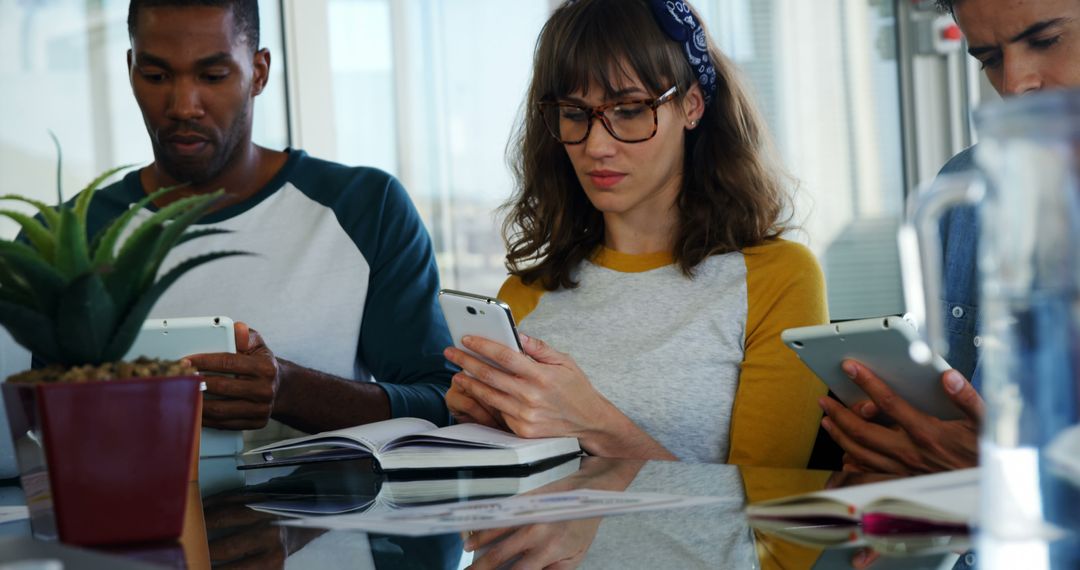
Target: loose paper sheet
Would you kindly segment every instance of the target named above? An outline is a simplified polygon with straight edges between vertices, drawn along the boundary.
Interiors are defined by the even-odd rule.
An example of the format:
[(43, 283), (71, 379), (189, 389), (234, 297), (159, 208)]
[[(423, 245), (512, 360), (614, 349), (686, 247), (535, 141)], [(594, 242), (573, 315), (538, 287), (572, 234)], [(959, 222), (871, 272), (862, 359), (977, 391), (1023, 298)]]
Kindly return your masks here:
[(507, 498), (408, 508), (387, 512), (360, 513), (336, 516), (308, 517), (278, 522), (283, 525), (348, 530), (361, 530), (386, 534), (417, 536), (516, 526), (538, 523), (587, 518), (616, 514), (682, 508), (725, 502), (729, 500), (721, 497), (692, 497), (676, 495), (585, 490), (577, 490), (551, 494), (521, 495)]
[(1080, 424), (1062, 431), (1049, 445), (1046, 454), (1050, 461), (1053, 470), (1069, 480), (1076, 485), (1080, 487)]

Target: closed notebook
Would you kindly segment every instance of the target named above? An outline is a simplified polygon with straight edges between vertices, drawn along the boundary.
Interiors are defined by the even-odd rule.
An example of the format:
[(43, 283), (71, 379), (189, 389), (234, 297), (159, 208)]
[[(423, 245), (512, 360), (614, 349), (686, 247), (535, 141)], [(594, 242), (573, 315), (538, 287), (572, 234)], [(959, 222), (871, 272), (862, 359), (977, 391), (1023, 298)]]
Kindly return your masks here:
[(753, 519), (781, 519), (833, 525), (861, 525), (863, 534), (911, 533), (941, 528), (965, 528), (976, 515), (978, 506), (978, 469), (968, 469), (848, 487), (771, 500), (747, 506), (747, 515)]
[(491, 476), (474, 476), (463, 478), (416, 478), (400, 480), (390, 479), (382, 482), (376, 495), (341, 495), (277, 497), (247, 505), (254, 510), (282, 516), (305, 516), (342, 514), (350, 512), (391, 510), (410, 506), (445, 502), (509, 496), (527, 492), (564, 478), (577, 472), (580, 467), (580, 458), (574, 457), (568, 459), (545, 462), (526, 472), (505, 473), (501, 469)]
[(261, 455), (266, 465), (322, 460), (332, 458), (372, 456), (383, 471), (410, 469), (448, 469), (498, 467), (535, 464), (556, 457), (580, 454), (578, 439), (569, 437), (527, 439), (477, 424), (462, 424), (439, 428), (425, 420), (417, 418), (396, 418), (389, 420), (286, 440), (257, 448), (245, 453)]

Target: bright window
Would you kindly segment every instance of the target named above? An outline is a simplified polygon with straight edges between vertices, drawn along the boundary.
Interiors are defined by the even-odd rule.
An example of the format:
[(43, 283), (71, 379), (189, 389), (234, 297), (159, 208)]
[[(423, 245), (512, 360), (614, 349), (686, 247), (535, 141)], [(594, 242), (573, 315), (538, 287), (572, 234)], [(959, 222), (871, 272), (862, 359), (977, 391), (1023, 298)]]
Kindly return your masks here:
[(894, 32), (895, 16), (893, 3), (874, 0), (699, 0), (695, 2), (720, 46), (742, 70), (771, 129), (783, 163), (799, 184), (795, 221), (803, 228), (788, 237), (807, 243), (820, 258), (828, 281), (830, 312), (834, 319), (865, 317), (903, 311), (895, 236), (904, 202), (899, 93)]

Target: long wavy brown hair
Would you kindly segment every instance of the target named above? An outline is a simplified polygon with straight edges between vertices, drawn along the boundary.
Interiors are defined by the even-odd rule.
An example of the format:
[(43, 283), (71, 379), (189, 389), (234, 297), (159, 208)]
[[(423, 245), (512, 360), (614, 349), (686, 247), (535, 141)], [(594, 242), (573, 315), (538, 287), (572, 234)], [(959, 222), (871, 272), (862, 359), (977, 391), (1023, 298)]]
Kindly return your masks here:
[[(655, 97), (675, 83), (681, 100), (697, 81), (681, 45), (667, 37), (659, 27), (646, 0), (583, 0), (558, 8), (542, 29), (535, 51), (533, 76), (523, 115), (507, 150), (516, 182), (514, 194), (502, 208), (508, 213), (502, 230), (508, 251), (506, 268), (528, 284), (539, 281), (546, 290), (577, 287), (573, 271), (604, 243), (604, 219), (587, 199), (564, 147), (548, 133), (537, 106), (540, 101), (562, 98), (596, 84), (612, 97), (620, 80), (637, 78)], [(790, 216), (790, 197), (785, 187), (787, 177), (774, 163), (766, 130), (732, 63), (709, 40), (709, 51), (717, 71), (718, 87), (697, 128), (686, 132), (682, 187), (677, 201), (678, 225), (673, 255), (685, 276), (692, 277), (694, 268), (710, 255), (737, 251), (781, 235)]]

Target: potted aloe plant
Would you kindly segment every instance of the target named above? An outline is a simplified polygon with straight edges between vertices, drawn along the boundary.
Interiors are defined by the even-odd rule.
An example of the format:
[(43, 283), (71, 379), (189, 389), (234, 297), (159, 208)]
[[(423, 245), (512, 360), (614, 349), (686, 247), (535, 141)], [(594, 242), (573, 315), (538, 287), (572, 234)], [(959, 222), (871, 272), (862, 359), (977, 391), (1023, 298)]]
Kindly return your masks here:
[(5, 209), (0, 212), (21, 226), (21, 238), (0, 241), (0, 323), (14, 339), (49, 366), (13, 375), (3, 386), (4, 399), (35, 534), (77, 544), (106, 544), (170, 539), (180, 534), (201, 409), (200, 381), (193, 371), (176, 363), (139, 360), (129, 363), (118, 362), (128, 351), (156, 300), (185, 273), (202, 264), (241, 252), (223, 251), (191, 258), (161, 273), (163, 261), (174, 245), (225, 231), (218, 229), (186, 230), (213, 206), (219, 194), (189, 196), (172, 201), (127, 233), (136, 213), (150, 202), (165, 197), (179, 188), (163, 189), (144, 197), (90, 240), (86, 230), (87, 213), (97, 187), (124, 167), (104, 172), (68, 205), (59, 196), (56, 208), (18, 195), (3, 195), (0, 199), (28, 203), (38, 210), (36, 218)]

